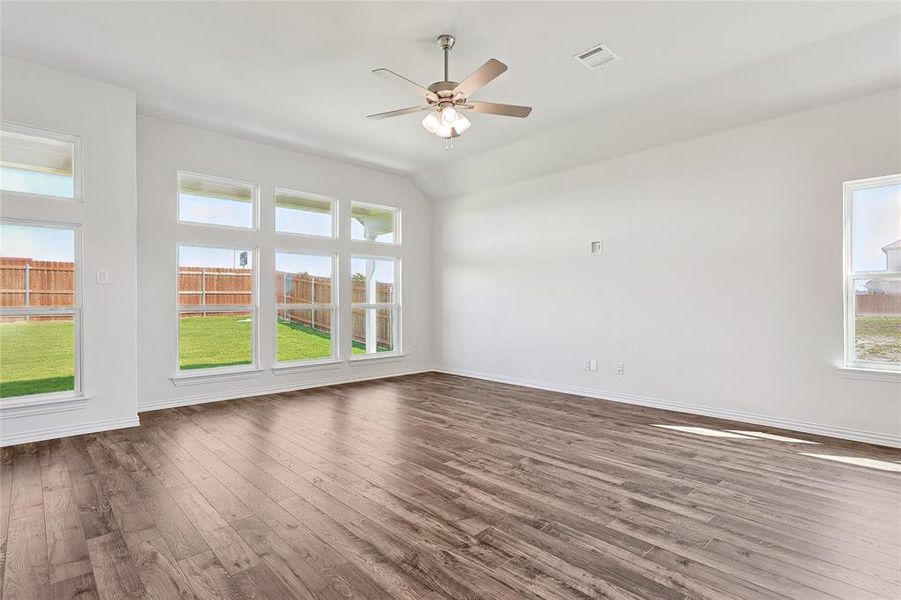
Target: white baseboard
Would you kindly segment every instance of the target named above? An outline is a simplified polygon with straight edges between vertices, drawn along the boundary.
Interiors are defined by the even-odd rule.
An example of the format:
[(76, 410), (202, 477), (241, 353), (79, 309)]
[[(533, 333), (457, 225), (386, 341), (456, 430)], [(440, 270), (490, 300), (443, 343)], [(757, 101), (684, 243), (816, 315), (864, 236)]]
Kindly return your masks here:
[(901, 436), (858, 430), (847, 428), (768, 416), (742, 411), (723, 409), (646, 397), (544, 382), (446, 367), (436, 367), (432, 370), (437, 372), (538, 389), (552, 391), (617, 402), (748, 423), (872, 444), (892, 447), (901, 448)]
[(10, 435), (4, 434), (0, 435), (0, 446), (10, 446), (18, 444), (41, 441), (78, 435), (131, 427), (140, 426), (139, 417), (136, 415), (131, 417), (86, 423), (77, 425), (68, 425), (36, 430), (31, 430)]
[(329, 386), (429, 372), (435, 370), (430, 366), (413, 369), (385, 372), (374, 374), (339, 377), (306, 384), (291, 383), (271, 386), (262, 386), (233, 392), (201, 394), (177, 398), (155, 400), (139, 403), (138, 412), (145, 412), (169, 408), (229, 400)]

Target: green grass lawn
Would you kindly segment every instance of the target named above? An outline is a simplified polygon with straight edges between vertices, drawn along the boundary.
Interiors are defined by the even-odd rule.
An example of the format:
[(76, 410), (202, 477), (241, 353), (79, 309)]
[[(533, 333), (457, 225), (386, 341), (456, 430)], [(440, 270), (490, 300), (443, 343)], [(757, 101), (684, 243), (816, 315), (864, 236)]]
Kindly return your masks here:
[[(74, 390), (74, 354), (73, 323), (61, 321), (32, 321), (0, 324), (0, 397), (5, 397)], [(179, 360), (182, 369), (194, 369), (251, 364), (251, 349), (252, 324), (249, 316), (199, 316), (181, 317), (180, 324)], [(279, 320), (277, 324), (277, 353), (279, 361), (296, 361), (330, 357), (330, 334), (295, 323)], [(352, 347), (353, 354), (365, 354), (365, 345), (354, 340)]]
[(859, 316), (856, 321), (856, 348), (858, 358), (862, 360), (885, 362), (901, 362), (901, 317), (889, 316)]
[(8, 323), (0, 323), (0, 397), (6, 397), (74, 390), (74, 323), (70, 321), (33, 321)]

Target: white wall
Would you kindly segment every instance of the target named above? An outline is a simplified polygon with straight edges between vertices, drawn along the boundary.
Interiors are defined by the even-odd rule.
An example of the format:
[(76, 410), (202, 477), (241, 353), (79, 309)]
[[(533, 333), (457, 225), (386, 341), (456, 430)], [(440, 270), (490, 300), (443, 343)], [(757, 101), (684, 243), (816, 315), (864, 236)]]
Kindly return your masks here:
[[(435, 280), (436, 363), (449, 370), (633, 402), (644, 403), (901, 445), (901, 380), (888, 376), (883, 380), (856, 380), (837, 368), (842, 357), (842, 181), (900, 172), (898, 90), (872, 95), (435, 204)], [(604, 240), (604, 256), (588, 256), (590, 240)], [(598, 360), (598, 372), (582, 371), (585, 357)], [(625, 375), (615, 374), (615, 363), (625, 363)]]
[[(379, 172), (154, 119), (138, 117), (138, 223), (139, 403), (142, 410), (195, 402), (245, 396), (426, 369), (431, 366), (431, 204), (405, 179)], [(348, 364), (290, 374), (273, 374), (275, 301), (271, 282), (263, 272), (260, 285), (260, 341), (262, 374), (246, 379), (176, 387), (170, 379), (175, 373), (177, 351), (176, 324), (176, 248), (179, 241), (258, 244), (261, 266), (272, 268), (275, 250), (331, 249), (327, 242), (287, 236), (266, 235), (176, 223), (176, 171), (184, 170), (259, 183), (262, 231), (273, 231), (273, 189), (279, 187), (338, 197), (340, 218), (339, 273), (348, 275), (353, 251), (402, 258), (403, 345), (413, 351), (405, 357)], [(402, 210), (402, 245), (397, 248), (349, 241), (349, 212), (351, 200), (398, 207)], [(350, 331), (349, 286), (340, 286), (339, 330)]]
[[(83, 359), (83, 390), (87, 401), (9, 409), (9, 402), (0, 403), (0, 436), (2, 445), (137, 424), (136, 377), (136, 304), (135, 99), (133, 91), (10, 59), (2, 58), (0, 116), (4, 121), (77, 135), (83, 139), (83, 203), (61, 200), (41, 200), (8, 194), (2, 196), (2, 217), (82, 224), (83, 248)], [(109, 270), (110, 284), (96, 285), (94, 275), (97, 269)]]

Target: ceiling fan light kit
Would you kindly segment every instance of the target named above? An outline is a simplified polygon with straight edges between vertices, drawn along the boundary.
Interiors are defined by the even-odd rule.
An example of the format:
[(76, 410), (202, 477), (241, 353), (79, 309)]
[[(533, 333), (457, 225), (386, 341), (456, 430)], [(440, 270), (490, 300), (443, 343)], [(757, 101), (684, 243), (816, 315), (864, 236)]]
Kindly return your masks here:
[(462, 82), (449, 81), (449, 52), (454, 47), (455, 39), (452, 35), (444, 34), (437, 37), (437, 42), (444, 54), (444, 80), (433, 83), (426, 88), (394, 72), (384, 68), (374, 69), (373, 73), (398, 83), (423, 97), (425, 104), (397, 110), (368, 115), (372, 119), (380, 119), (429, 110), (422, 123), (425, 130), (445, 140), (445, 149), (453, 148), (453, 140), (458, 137), (470, 127), (471, 123), (462, 111), (471, 111), (489, 114), (525, 118), (531, 113), (531, 107), (519, 106), (486, 102), (473, 102), (468, 99), (488, 83), (507, 70), (507, 66), (495, 59), (490, 59)]

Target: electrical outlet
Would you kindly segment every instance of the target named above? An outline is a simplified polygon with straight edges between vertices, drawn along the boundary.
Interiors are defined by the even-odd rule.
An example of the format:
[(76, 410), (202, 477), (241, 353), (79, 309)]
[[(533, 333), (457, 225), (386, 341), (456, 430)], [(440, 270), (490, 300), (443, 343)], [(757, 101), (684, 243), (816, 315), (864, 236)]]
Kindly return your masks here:
[(603, 245), (603, 239), (598, 241), (592, 241), (590, 244), (590, 254), (602, 255), (604, 250)]
[(106, 270), (98, 270), (96, 273), (96, 283), (99, 284), (104, 285), (109, 283), (109, 272)]
[(411, 345), (407, 345), (405, 348), (405, 354), (409, 355), (413, 354), (413, 346)]
[(624, 375), (624, 363), (620, 362), (616, 364), (616, 373), (620, 375)]

